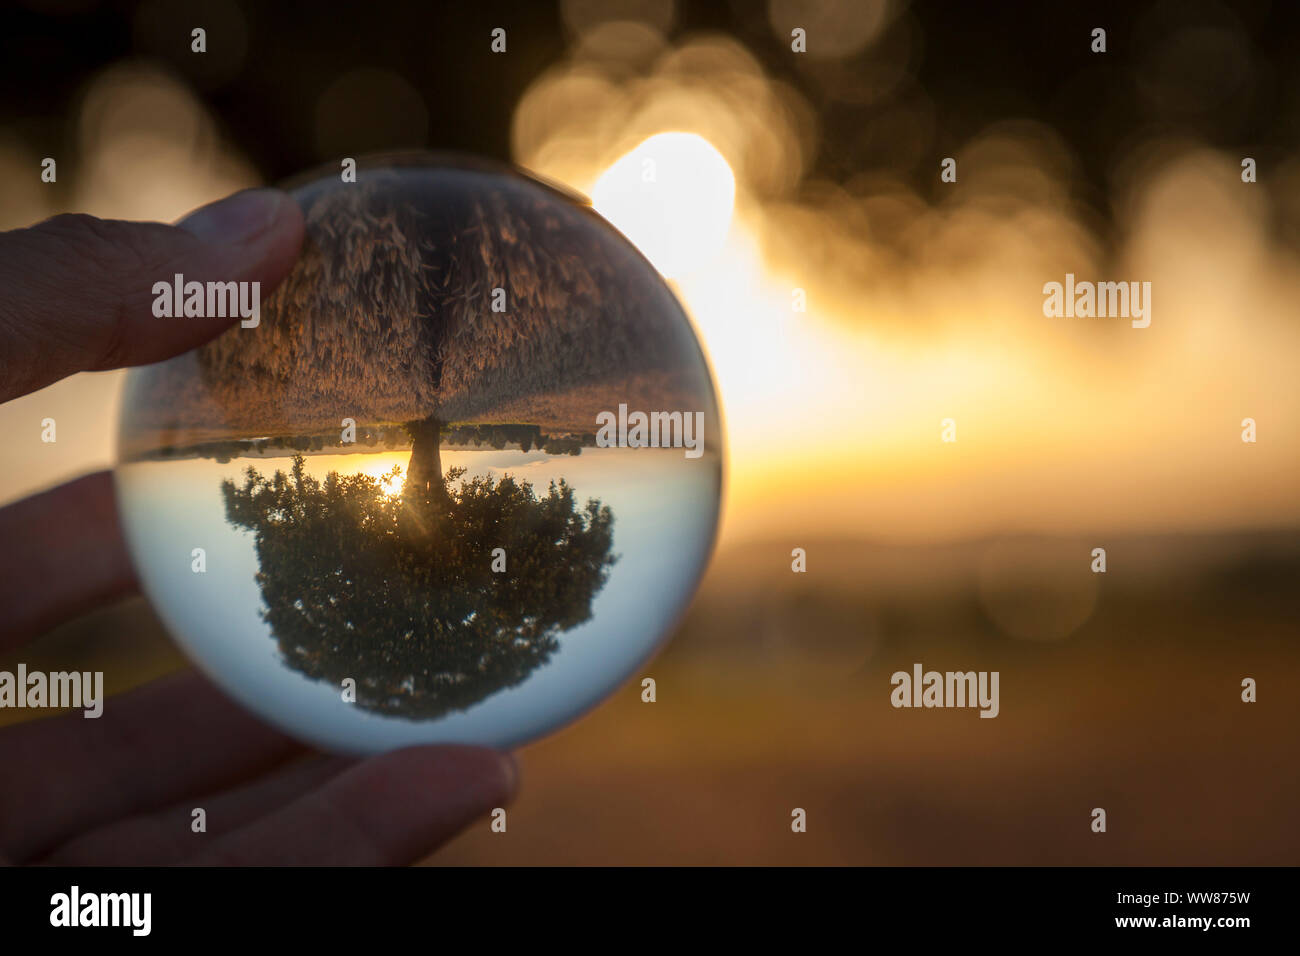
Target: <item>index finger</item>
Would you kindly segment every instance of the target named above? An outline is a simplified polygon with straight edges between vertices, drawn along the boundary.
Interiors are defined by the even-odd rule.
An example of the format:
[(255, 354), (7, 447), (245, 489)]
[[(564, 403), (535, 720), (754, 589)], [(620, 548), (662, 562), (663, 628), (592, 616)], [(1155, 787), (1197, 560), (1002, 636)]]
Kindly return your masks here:
[(231, 325), (237, 316), (163, 318), (153, 315), (154, 284), (183, 275), (184, 281), (257, 282), (266, 293), (291, 270), (303, 238), (303, 219), (296, 202), (280, 191), (265, 189), (244, 191), (196, 211), (175, 226), (99, 219), (82, 215), (60, 215), (30, 228), (0, 233), (0, 402), (26, 394), (78, 371), (107, 369), (160, 361), (200, 345)]

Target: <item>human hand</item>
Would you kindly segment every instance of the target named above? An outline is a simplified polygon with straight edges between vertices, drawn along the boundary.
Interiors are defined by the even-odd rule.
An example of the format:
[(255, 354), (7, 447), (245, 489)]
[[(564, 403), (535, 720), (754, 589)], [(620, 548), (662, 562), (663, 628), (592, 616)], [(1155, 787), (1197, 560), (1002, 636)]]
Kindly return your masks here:
[[(99, 719), (87, 720), (78, 712), (0, 729), (0, 861), (103, 865), (399, 864), (413, 862), (510, 797), (516, 784), (513, 758), (480, 747), (418, 746), (358, 761), (310, 754), (302, 745), (257, 721), (194, 672), (186, 671), (110, 700)], [(8, 401), (77, 372), (158, 362), (204, 343), (238, 318), (159, 319), (152, 315), (152, 285), (177, 273), (198, 281), (260, 281), (265, 294), (288, 273), (304, 236), (301, 212), (287, 195), (255, 189), (205, 207), (175, 226), (60, 216), (28, 229), (0, 233), (0, 401)], [(0, 653), (16, 648), (61, 622), (138, 590), (122, 533), (109, 473), (102, 471), (0, 509)], [(206, 810), (207, 833), (191, 832), (191, 811)]]

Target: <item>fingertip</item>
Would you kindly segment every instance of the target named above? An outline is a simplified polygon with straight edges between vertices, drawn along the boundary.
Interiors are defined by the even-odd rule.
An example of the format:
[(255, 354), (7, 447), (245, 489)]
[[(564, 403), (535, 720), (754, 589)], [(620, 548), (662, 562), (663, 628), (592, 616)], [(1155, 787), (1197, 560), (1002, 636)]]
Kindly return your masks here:
[(511, 799), (517, 794), (520, 782), (520, 770), (517, 755), (511, 752), (499, 752), (498, 756), (502, 763), (502, 770), (504, 775), (507, 795)]
[(288, 195), (278, 190), (269, 188), (256, 188), (241, 191), (193, 210), (176, 223), (177, 227), (203, 241), (234, 244), (250, 242), (273, 228), (286, 214), (287, 207), (296, 205)]
[(292, 196), (275, 188), (256, 188), (242, 191), (194, 210), (176, 223), (177, 227), (216, 250), (217, 259), (232, 262), (240, 276), (260, 281), (267, 293), (285, 277), (296, 260), (304, 237), (305, 227), (302, 211)]
[(256, 247), (253, 254), (254, 261), (259, 263), (259, 273), (265, 292), (270, 293), (292, 269), (298, 258), (305, 236), (305, 223), (302, 211), (295, 199), (288, 194), (277, 190), (259, 190), (263, 192), (274, 193), (278, 198), (266, 227), (246, 244)]
[(423, 778), (421, 785), (445, 795), (453, 790), (462, 792), (468, 801), (488, 804), (488, 810), (514, 797), (519, 781), (518, 764), (513, 754), (477, 746), (440, 744), (406, 748), (373, 759), (402, 766), (417, 778)]

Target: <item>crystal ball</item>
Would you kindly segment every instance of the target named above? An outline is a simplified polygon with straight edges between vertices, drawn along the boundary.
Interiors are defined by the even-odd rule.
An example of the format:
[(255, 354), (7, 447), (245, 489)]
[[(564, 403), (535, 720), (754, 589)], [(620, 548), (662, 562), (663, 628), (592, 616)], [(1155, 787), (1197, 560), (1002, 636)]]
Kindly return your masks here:
[(681, 616), (707, 564), (719, 517), (723, 460), (721, 420), (707, 361), (682, 306), (647, 260), (579, 196), (504, 166), (456, 156), (421, 154), (363, 159), (351, 178), (332, 165), (284, 184), (305, 213), (306, 241), (290, 276), (261, 302), (258, 322), (240, 322), (202, 348), (128, 374), (118, 437), (116, 485), (126, 536), (144, 591), (172, 635), (206, 676), (263, 719), (320, 748), (357, 755), (435, 741), (514, 747), (575, 719), (641, 671)]

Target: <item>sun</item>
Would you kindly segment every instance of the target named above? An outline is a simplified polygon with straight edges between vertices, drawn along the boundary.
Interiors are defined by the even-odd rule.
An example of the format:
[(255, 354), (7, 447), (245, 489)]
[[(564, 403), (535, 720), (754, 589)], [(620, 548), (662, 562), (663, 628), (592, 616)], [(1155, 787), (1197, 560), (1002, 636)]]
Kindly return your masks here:
[(735, 175), (724, 157), (709, 141), (694, 133), (666, 132), (651, 136), (612, 164), (598, 179), (591, 191), (593, 206), (643, 252), (660, 273), (672, 279), (706, 267), (721, 252), (731, 227), (736, 191)]
[(386, 497), (395, 498), (401, 493), (403, 485), (403, 476), (399, 469), (389, 474), (377, 476), (377, 480), (382, 492)]
[(333, 460), (324, 460), (323, 464), (341, 472), (366, 476), (375, 482), (383, 495), (389, 498), (398, 498), (404, 487), (406, 457), (399, 454), (385, 453), (365, 457), (365, 461), (359, 466), (356, 461), (343, 457)]

